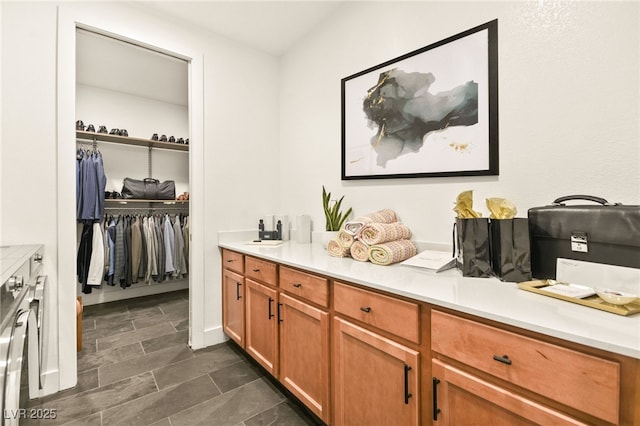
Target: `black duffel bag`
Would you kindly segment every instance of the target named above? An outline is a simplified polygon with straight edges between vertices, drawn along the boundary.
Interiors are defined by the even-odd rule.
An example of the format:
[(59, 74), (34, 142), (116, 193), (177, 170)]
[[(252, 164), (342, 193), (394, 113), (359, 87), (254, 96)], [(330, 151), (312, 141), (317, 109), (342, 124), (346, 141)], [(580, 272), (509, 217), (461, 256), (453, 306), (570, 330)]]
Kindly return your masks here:
[[(540, 279), (556, 278), (556, 259), (561, 258), (636, 268), (640, 268), (640, 206), (613, 204), (602, 198), (586, 195), (571, 195), (555, 199), (551, 205), (529, 209), (528, 214), (531, 245), (531, 268), (533, 277)], [(588, 200), (599, 204), (575, 205), (565, 205), (564, 202), (570, 200)]]
[(123, 187), (121, 192), (123, 199), (167, 200), (175, 200), (175, 182), (171, 180), (160, 182), (159, 180), (151, 178), (146, 178), (142, 180), (133, 179), (129, 178), (125, 178), (123, 182)]

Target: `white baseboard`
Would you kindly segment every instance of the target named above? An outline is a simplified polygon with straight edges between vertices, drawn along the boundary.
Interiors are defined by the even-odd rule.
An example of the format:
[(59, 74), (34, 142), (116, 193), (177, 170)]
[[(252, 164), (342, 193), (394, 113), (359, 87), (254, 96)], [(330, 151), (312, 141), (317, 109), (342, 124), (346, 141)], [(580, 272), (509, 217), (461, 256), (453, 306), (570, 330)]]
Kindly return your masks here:
[(189, 279), (181, 279), (158, 283), (154, 283), (150, 285), (142, 284), (135, 284), (131, 287), (123, 289), (118, 286), (111, 287), (103, 284), (103, 289), (97, 289), (90, 294), (81, 294), (83, 305), (86, 306), (139, 297), (185, 289), (189, 289)]
[[(222, 325), (217, 327), (211, 328), (204, 331), (203, 346), (201, 347), (207, 347), (222, 343), (228, 340), (228, 337), (224, 334)], [(194, 349), (202, 349), (199, 347), (191, 347)]]
[[(61, 390), (59, 383), (59, 370), (52, 370), (54, 371), (49, 371), (42, 374), (42, 382), (43, 388), (39, 390), (31, 391), (31, 389), (28, 390), (30, 399), (38, 398), (42, 397), (56, 393)], [(27, 389), (22, 389), (25, 391)]]

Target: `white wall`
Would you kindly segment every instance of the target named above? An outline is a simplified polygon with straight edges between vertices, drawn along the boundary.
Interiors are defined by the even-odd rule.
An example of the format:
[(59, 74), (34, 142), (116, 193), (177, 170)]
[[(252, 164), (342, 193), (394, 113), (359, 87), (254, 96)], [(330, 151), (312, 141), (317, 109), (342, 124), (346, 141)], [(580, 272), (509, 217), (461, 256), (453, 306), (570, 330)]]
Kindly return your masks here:
[[(281, 210), (291, 214), (310, 213), (316, 230), (324, 227), (320, 197), (322, 184), (336, 195), (345, 195), (345, 204), (353, 207), (356, 215), (384, 208), (393, 208), (412, 230), (417, 240), (450, 244), (453, 203), (458, 193), (468, 189), (474, 190), (476, 209), (487, 215), (485, 197), (505, 197), (515, 202), (523, 218), (528, 208), (549, 203), (558, 196), (577, 193), (593, 194), (628, 204), (640, 204), (639, 61), (639, 4), (635, 2), (530, 2), (351, 2), (328, 19), (325, 25), (296, 44), (281, 60), (281, 138), (282, 166), (280, 170)], [(341, 132), (340, 109), (340, 79), (496, 18), (498, 22), (499, 46), (499, 82), (500, 176), (493, 177), (432, 178), (349, 181), (340, 181)]]
[[(149, 40), (167, 48), (187, 46), (189, 51), (200, 52), (205, 91), (203, 156), (194, 160), (204, 162), (204, 190), (200, 203), (204, 219), (203, 240), (204, 282), (198, 280), (198, 298), (194, 302), (204, 305), (201, 328), (207, 334), (199, 344), (212, 344), (211, 338), (221, 338), (220, 263), (216, 232), (220, 229), (239, 229), (254, 223), (261, 212), (274, 212), (277, 206), (277, 174), (264, 172), (264, 164), (277, 165), (278, 109), (277, 60), (271, 56), (242, 46), (220, 37), (144, 13), (138, 9), (115, 3), (1, 2), (2, 33), (2, 143), (1, 172), (2, 176), (0, 238), (1, 245), (40, 243), (45, 244), (46, 268), (51, 280), (51, 302), (66, 308), (64, 312), (52, 310), (53, 323), (61, 322), (53, 338), (61, 338), (60, 361), (55, 353), (48, 354), (54, 368), (60, 363), (60, 383), (63, 388), (75, 384), (75, 373), (73, 324), (69, 322), (68, 302), (75, 297), (75, 281), (68, 279), (59, 280), (75, 268), (75, 253), (65, 250), (58, 251), (58, 244), (68, 248), (69, 237), (75, 242), (75, 227), (58, 225), (70, 219), (57, 217), (57, 203), (62, 194), (57, 192), (58, 166), (66, 170), (65, 155), (57, 162), (59, 146), (69, 146), (69, 141), (56, 140), (57, 128), (56, 66), (58, 33), (56, 28), (58, 5), (68, 15), (88, 17), (93, 21), (103, 21), (123, 30), (131, 39)], [(58, 229), (67, 230), (70, 235), (58, 235)], [(62, 69), (62, 73), (74, 73), (73, 69)], [(254, 183), (259, 180), (263, 185), (257, 189)], [(70, 105), (61, 105), (63, 109), (75, 108)], [(69, 129), (73, 129), (73, 120), (69, 120)], [(72, 92), (70, 104), (76, 97)], [(63, 198), (72, 199), (65, 193)]]
[[(186, 138), (189, 136), (189, 122), (188, 107), (85, 85), (76, 85), (76, 118), (82, 120), (85, 125), (93, 124), (96, 130), (103, 124), (110, 130), (114, 128), (127, 129), (129, 136), (139, 138), (150, 138), (154, 134)], [(98, 147), (102, 153), (107, 181), (106, 190), (121, 192), (124, 177), (139, 179), (148, 177), (148, 152), (147, 148), (98, 142)], [(177, 195), (189, 190), (189, 153), (184, 151), (172, 151), (157, 149), (152, 151), (152, 177), (161, 180), (175, 180)], [(90, 145), (92, 141), (86, 141)]]

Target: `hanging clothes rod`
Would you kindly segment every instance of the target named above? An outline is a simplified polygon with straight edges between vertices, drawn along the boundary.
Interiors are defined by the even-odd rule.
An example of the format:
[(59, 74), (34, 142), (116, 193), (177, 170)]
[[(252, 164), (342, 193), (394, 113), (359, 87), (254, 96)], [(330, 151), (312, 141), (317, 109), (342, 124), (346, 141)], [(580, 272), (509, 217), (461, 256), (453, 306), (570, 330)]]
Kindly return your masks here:
[(91, 148), (94, 152), (97, 151), (97, 139), (94, 137), (91, 143), (84, 141), (85, 142), (78, 140), (76, 142), (76, 146), (82, 147), (86, 147), (90, 146)]
[(105, 206), (105, 212), (109, 212), (111, 214), (130, 214), (133, 212), (142, 212), (146, 213), (151, 212), (174, 213), (184, 213), (189, 209), (184, 207), (166, 206), (140, 207), (117, 207)]

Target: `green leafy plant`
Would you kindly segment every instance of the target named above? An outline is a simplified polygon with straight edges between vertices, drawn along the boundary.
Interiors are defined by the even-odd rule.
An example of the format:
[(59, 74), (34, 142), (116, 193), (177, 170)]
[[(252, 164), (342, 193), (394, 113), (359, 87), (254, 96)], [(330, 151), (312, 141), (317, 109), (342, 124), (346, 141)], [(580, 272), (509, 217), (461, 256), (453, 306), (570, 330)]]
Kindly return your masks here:
[(346, 212), (341, 212), (341, 206), (344, 196), (343, 196), (338, 200), (331, 200), (331, 193), (326, 191), (324, 185), (322, 194), (324, 211), (326, 222), (326, 231), (336, 231), (340, 230), (343, 224), (352, 212), (352, 208), (348, 208)]

